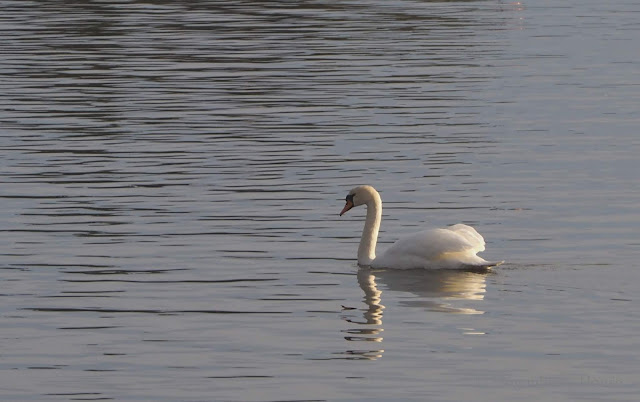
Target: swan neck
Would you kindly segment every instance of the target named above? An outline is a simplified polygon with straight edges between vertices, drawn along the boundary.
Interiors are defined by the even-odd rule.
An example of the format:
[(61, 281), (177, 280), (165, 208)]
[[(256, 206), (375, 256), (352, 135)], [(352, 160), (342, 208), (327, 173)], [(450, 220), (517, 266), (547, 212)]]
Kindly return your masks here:
[(366, 204), (367, 210), (366, 219), (358, 251), (358, 264), (362, 266), (368, 266), (376, 257), (375, 251), (382, 214), (382, 204), (379, 195), (375, 194), (372, 200)]

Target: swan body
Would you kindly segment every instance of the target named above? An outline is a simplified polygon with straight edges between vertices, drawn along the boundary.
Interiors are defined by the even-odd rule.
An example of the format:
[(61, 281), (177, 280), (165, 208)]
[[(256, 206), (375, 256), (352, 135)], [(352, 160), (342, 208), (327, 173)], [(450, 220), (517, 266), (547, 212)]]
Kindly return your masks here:
[(371, 186), (364, 185), (353, 188), (346, 197), (346, 204), (340, 215), (357, 206), (362, 205), (367, 205), (367, 215), (358, 251), (358, 265), (376, 268), (407, 269), (423, 268), (434, 269), (452, 269), (485, 268), (498, 265), (503, 262), (489, 262), (475, 254), (485, 250), (485, 240), (473, 227), (462, 224), (458, 224), (443, 228), (425, 230), (400, 238), (381, 255), (377, 257), (375, 252), (382, 213), (382, 203), (379, 193)]

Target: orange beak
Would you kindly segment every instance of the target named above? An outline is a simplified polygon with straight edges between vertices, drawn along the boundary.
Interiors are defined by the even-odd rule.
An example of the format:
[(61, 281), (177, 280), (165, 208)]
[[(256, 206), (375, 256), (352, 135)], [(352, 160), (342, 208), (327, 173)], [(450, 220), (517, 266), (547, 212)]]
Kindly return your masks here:
[(352, 201), (351, 200), (347, 200), (345, 205), (341, 212), (340, 211), (340, 216), (341, 216), (352, 208), (353, 208), (354, 205)]

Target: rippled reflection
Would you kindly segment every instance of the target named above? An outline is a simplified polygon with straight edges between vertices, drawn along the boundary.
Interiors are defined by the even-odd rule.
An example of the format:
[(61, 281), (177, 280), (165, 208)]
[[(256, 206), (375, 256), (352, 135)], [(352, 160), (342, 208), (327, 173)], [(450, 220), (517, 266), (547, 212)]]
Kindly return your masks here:
[[(402, 306), (423, 308), (428, 311), (463, 314), (481, 314), (485, 312), (470, 305), (483, 301), (486, 290), (486, 277), (488, 272), (476, 272), (445, 270), (432, 271), (424, 270), (374, 270), (367, 268), (361, 268), (357, 274), (358, 283), (364, 294), (363, 300), (367, 306), (362, 315), (362, 319), (354, 316), (343, 316), (346, 321), (363, 325), (368, 327), (347, 329), (345, 339), (349, 341), (361, 341), (382, 343), (383, 339), (380, 335), (383, 331), (383, 312), (385, 307), (382, 303), (382, 292), (381, 287), (388, 291), (409, 293), (398, 302)], [(380, 348), (372, 350), (350, 350), (345, 353), (349, 355), (355, 355), (359, 358), (374, 360), (382, 357), (384, 350)], [(457, 301), (469, 301), (469, 306), (457, 306), (453, 304)], [(465, 334), (480, 334), (470, 329), (465, 329)]]
[(453, 301), (464, 300), (474, 301), (470, 305), (483, 300), (486, 290), (486, 278), (487, 272), (478, 272), (443, 270), (436, 271), (418, 270), (401, 271), (397, 270), (377, 271), (368, 274), (376, 277), (388, 290), (411, 293), (411, 295), (400, 302), (401, 306), (422, 307), (430, 311), (467, 314), (481, 314), (485, 312), (469, 306), (462, 307), (454, 305)]

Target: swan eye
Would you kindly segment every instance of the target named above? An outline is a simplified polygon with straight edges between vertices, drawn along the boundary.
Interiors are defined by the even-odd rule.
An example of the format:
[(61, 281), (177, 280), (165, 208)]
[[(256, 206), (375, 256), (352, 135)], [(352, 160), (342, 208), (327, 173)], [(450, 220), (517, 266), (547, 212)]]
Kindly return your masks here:
[(352, 202), (353, 204), (353, 199), (355, 195), (356, 194), (350, 194), (346, 196), (346, 201), (348, 202)]

